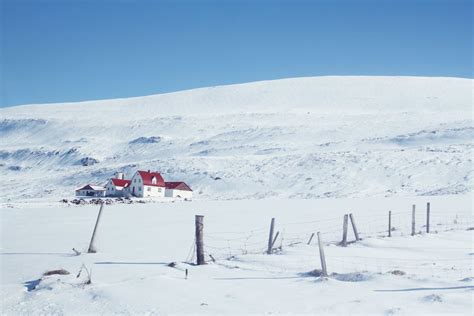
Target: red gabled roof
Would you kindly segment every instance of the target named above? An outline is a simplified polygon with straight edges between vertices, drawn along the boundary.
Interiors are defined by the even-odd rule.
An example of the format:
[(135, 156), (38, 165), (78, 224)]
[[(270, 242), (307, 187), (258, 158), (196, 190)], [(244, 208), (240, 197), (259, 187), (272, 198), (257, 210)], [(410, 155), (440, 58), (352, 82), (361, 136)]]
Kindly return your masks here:
[(192, 190), (186, 183), (182, 182), (166, 182), (165, 185), (166, 189), (174, 189), (179, 190), (192, 191)]
[(112, 178), (111, 180), (114, 185), (118, 187), (124, 187), (124, 188), (129, 186), (131, 182), (131, 180), (127, 180), (115, 178)]
[[(139, 170), (138, 172), (140, 175), (143, 181), (143, 184), (149, 186), (153, 186), (164, 187), (165, 185), (164, 179), (163, 178), (160, 173), (156, 172), (145, 171), (141, 171)], [(156, 180), (156, 183), (154, 184), (153, 185), (152, 180), (155, 176)]]

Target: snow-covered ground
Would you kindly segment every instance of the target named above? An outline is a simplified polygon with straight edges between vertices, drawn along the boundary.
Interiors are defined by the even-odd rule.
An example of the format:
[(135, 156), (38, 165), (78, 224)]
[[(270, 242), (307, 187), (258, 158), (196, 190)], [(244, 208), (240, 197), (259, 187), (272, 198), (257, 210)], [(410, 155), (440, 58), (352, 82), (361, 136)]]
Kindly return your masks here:
[[(1, 221), (0, 268), (1, 313), (9, 315), (28, 314), (334, 314), (417, 315), (452, 314), (473, 315), (473, 153), (472, 80), (451, 78), (391, 77), (316, 77), (269, 81), (201, 89), (136, 98), (47, 105), (29, 105), (0, 109), (0, 217)], [(73, 197), (75, 187), (88, 183), (102, 184), (117, 171), (125, 171), (129, 176), (137, 169), (160, 170), (167, 181), (184, 180), (194, 189), (194, 201), (118, 204), (105, 206), (97, 237), (97, 254), (85, 254), (98, 211), (98, 205), (75, 206), (58, 203), (60, 199)], [(204, 240), (207, 265), (194, 266), (194, 217), (197, 213), (205, 216)], [(352, 212), (363, 240), (340, 248), (343, 215)], [(311, 234), (321, 231), (330, 277), (321, 279), (312, 272), (320, 267), (316, 236), (308, 246)], [(274, 255), (265, 255), (270, 218), (275, 217), (277, 237)], [(431, 234), (425, 234), (425, 202), (431, 202)], [(411, 204), (416, 204), (416, 236), (411, 236)], [(42, 276), (44, 272), (61, 268), (71, 272), (67, 275)], [(83, 264), (92, 272), (92, 284), (85, 284), (86, 270), (76, 277)], [(388, 210), (392, 211), (393, 237), (387, 238)], [(72, 247), (83, 253), (75, 256)]]
[(48, 105), (30, 105), (0, 109), (0, 167), (2, 200), (7, 201), (71, 198), (74, 189), (86, 183), (103, 183), (118, 170), (125, 170), (129, 176), (138, 168), (162, 171), (167, 180), (182, 180), (191, 184), (196, 199), (299, 198), (433, 195), (465, 193), (473, 189), (472, 153), (474, 130), (472, 122), (472, 79), (407, 77), (315, 77), (278, 80), (208, 88), (137, 98)]
[[(439, 197), (287, 200), (274, 199), (227, 201), (203, 201), (105, 206), (99, 227), (95, 254), (85, 254), (98, 211), (98, 206), (70, 206), (14, 208), (2, 208), (1, 281), (2, 312), (7, 315), (28, 314), (179, 314), (266, 314), (451, 315), (473, 315), (473, 230), (466, 229), (474, 226), (471, 195), (437, 196)], [(204, 214), (204, 240), (207, 265), (197, 266), (187, 263), (193, 260), (194, 214)], [(336, 245), (341, 240), (343, 214), (352, 212), (363, 240), (344, 248)], [(314, 276), (310, 272), (321, 267), (316, 238), (307, 246), (311, 232), (322, 232), (329, 275), (327, 279)], [(274, 246), (283, 248), (270, 256), (265, 254), (269, 225), (272, 217), (276, 219), (275, 230), (281, 232)], [(424, 233), (426, 201), (431, 201), (431, 234)], [(411, 204), (416, 204), (416, 236), (410, 236)], [(71, 275), (40, 277), (45, 271), (65, 268)], [(92, 284), (84, 285), (86, 273), (76, 276), (83, 263), (92, 273)], [(393, 237), (387, 238), (387, 211), (392, 209)], [(71, 248), (84, 252), (76, 257)], [(350, 230), (349, 241), (355, 239)], [(185, 280), (185, 268), (190, 273)], [(175, 261), (176, 267), (166, 266)], [(213, 263), (209, 254), (217, 260)]]

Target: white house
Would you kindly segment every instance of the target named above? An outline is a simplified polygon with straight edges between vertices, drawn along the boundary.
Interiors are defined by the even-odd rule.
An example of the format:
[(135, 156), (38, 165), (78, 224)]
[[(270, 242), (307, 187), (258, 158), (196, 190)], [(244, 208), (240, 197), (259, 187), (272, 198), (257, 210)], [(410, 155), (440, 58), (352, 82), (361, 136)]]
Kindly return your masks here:
[(182, 182), (165, 182), (165, 197), (181, 198), (189, 200), (192, 199), (193, 192), (192, 190), (186, 183)]
[(105, 187), (106, 189), (106, 196), (117, 197), (127, 196), (127, 191), (126, 189), (130, 186), (131, 181), (129, 180), (122, 179), (118, 178), (110, 178)]
[(142, 171), (138, 170), (134, 175), (131, 180), (130, 184), (126, 190), (133, 196), (140, 197), (165, 197), (165, 183), (163, 178), (159, 172)]
[(106, 191), (105, 187), (101, 186), (88, 184), (83, 187), (80, 188), (75, 190), (76, 196), (81, 197), (104, 197)]

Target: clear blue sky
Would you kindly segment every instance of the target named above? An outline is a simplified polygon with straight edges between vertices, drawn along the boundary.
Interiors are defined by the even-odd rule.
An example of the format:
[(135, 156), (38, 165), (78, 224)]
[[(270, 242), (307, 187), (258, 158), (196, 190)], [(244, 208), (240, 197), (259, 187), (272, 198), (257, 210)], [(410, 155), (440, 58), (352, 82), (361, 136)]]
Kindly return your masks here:
[(146, 95), (206, 86), (291, 77), (327, 75), (395, 75), (473, 77), (472, 45), (473, 37), (473, 0), (390, 0), (236, 1), (225, 0), (215, 1), (147, 1), (65, 0), (61, 1), (31, 0), (1, 0), (1, 82), (0, 107), (21, 104), (87, 100)]

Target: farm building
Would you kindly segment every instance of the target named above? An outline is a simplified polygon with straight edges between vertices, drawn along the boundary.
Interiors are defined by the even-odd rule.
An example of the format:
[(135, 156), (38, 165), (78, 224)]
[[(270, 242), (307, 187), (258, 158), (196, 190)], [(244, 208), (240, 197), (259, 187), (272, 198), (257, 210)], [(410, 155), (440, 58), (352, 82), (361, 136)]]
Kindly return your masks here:
[(123, 176), (123, 173), (117, 173), (116, 178), (111, 178), (107, 183), (105, 189), (106, 187), (106, 196), (117, 197), (127, 196), (127, 190), (126, 190), (130, 185), (131, 181), (129, 180), (125, 180)]
[(133, 196), (140, 197), (165, 197), (165, 182), (163, 178), (159, 172), (142, 171), (138, 170), (134, 175), (128, 188), (128, 192)]
[(106, 193), (106, 191), (105, 187), (96, 185), (87, 184), (87, 185), (76, 190), (75, 192), (77, 197), (104, 197)]
[(186, 183), (182, 182), (165, 182), (165, 196), (168, 197), (190, 199), (192, 198), (193, 191), (192, 190)]
[(130, 180), (125, 179), (124, 173), (118, 172), (114, 175), (115, 177), (109, 179), (105, 186), (87, 185), (82, 188), (76, 190), (76, 195), (79, 196), (104, 197), (150, 197), (163, 198), (168, 197), (173, 198), (192, 199), (193, 190), (184, 182), (165, 182), (163, 178), (159, 172), (156, 172), (137, 170)]

